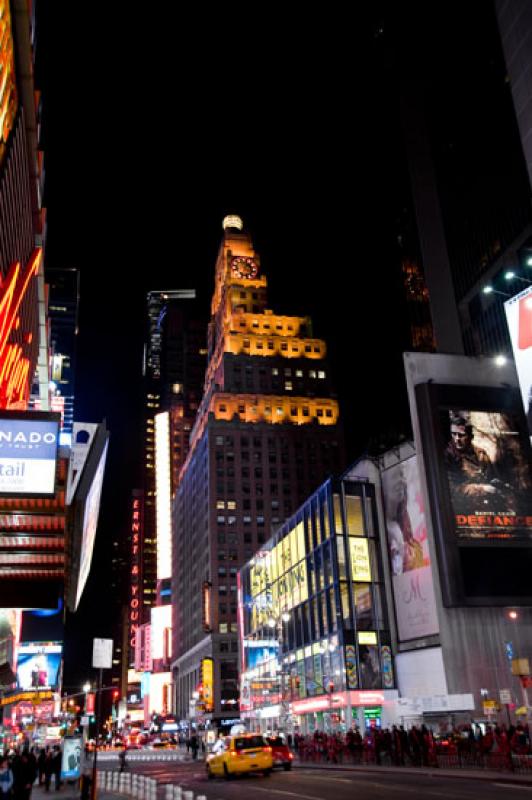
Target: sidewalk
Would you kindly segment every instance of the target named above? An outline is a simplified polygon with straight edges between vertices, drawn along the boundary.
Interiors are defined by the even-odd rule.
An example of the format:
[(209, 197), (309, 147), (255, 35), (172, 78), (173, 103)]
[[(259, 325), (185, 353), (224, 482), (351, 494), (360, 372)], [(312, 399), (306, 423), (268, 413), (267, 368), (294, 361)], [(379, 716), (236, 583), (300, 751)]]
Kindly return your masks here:
[[(33, 788), (30, 800), (80, 800), (80, 790), (77, 780), (74, 784), (64, 783), (59, 791), (57, 791), (51, 787), (49, 792), (46, 792), (43, 787), (35, 786)], [(117, 800), (117, 795), (111, 792), (98, 790), (98, 800)]]
[(515, 784), (532, 787), (532, 774), (524, 774), (491, 770), (458, 768), (453, 769), (425, 767), (379, 766), (371, 764), (337, 764), (308, 762), (295, 759), (292, 766), (297, 769), (344, 771), (352, 773), (367, 773), (387, 775), (397, 774), (408, 775), (422, 775), (426, 776), (464, 779), (502, 783)]

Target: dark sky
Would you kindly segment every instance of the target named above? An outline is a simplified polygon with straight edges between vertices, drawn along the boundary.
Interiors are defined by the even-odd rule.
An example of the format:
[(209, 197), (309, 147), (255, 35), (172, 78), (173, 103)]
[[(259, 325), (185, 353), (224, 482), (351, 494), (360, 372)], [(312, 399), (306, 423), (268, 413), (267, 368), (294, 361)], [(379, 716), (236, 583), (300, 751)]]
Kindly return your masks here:
[[(201, 7), (197, 19), (171, 11), (172, 4), (135, 6), (80, 3), (39, 1), (37, 75), (43, 94), (48, 230), (46, 264), (50, 267), (78, 267), (82, 275), (76, 406), (77, 420), (108, 420), (111, 442), (94, 568), (74, 626), (83, 633), (86, 661), (89, 636), (109, 634), (101, 614), (109, 565), (109, 541), (127, 526), (128, 500), (140, 459), (141, 366), (144, 299), (147, 289), (196, 287), (208, 311), (223, 215), (238, 212), (252, 235), (269, 282), (269, 306), (279, 313), (310, 314), (316, 335), (327, 341), (352, 461), (384, 431), (407, 429), (401, 355), (408, 343), (399, 267), (398, 224), (408, 192), (390, 51), (401, 49), (400, 26), (418, 25), (420, 51), (427, 47), (418, 13), (424, 4), (404, 2), (392, 15), (395, 32), (386, 26), (392, 4), (359, 4), (344, 10), (270, 5)], [(438, 29), (438, 12), (447, 18), (446, 34), (453, 29), (453, 9), (477, 36), (482, 37), (482, 19), (474, 16), (486, 3), (468, 3), (469, 18), (460, 3), (431, 3), (432, 29)]]

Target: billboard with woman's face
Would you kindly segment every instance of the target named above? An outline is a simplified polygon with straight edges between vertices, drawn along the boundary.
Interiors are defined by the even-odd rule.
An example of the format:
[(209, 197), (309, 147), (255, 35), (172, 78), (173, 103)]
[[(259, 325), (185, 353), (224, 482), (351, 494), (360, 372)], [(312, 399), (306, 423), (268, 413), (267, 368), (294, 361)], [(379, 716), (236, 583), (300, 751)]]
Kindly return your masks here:
[(382, 478), (389, 558), (399, 641), (407, 641), (439, 633), (431, 565), (423, 500), (420, 488), (416, 455), (405, 460), (383, 471)]

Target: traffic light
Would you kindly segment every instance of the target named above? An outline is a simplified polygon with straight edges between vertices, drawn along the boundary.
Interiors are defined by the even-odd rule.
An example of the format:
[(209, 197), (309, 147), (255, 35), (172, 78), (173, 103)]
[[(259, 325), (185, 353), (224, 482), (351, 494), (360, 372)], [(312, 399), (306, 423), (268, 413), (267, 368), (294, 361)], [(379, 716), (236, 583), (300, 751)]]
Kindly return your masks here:
[(119, 691), (115, 689), (112, 693), (112, 697), (113, 703), (117, 702), (119, 698), (120, 694)]

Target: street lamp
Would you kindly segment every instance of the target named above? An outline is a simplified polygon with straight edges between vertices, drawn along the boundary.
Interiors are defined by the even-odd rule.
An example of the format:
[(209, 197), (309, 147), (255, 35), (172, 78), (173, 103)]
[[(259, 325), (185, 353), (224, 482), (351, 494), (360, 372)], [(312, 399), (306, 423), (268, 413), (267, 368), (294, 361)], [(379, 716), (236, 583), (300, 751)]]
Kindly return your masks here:
[(500, 292), (501, 291), (494, 289), (492, 285), (487, 285), (483, 287), (482, 292), (485, 294), (498, 294), (508, 298), (512, 297), (510, 296), (512, 295), (506, 293)]
[(508, 281), (518, 280), (530, 285), (532, 284), (532, 281), (529, 280), (522, 277), (518, 275), (512, 270), (508, 270), (504, 275), (505, 280)]
[(91, 688), (91, 684), (89, 682), (85, 682), (82, 688), (84, 693), (86, 694), (90, 692)]

